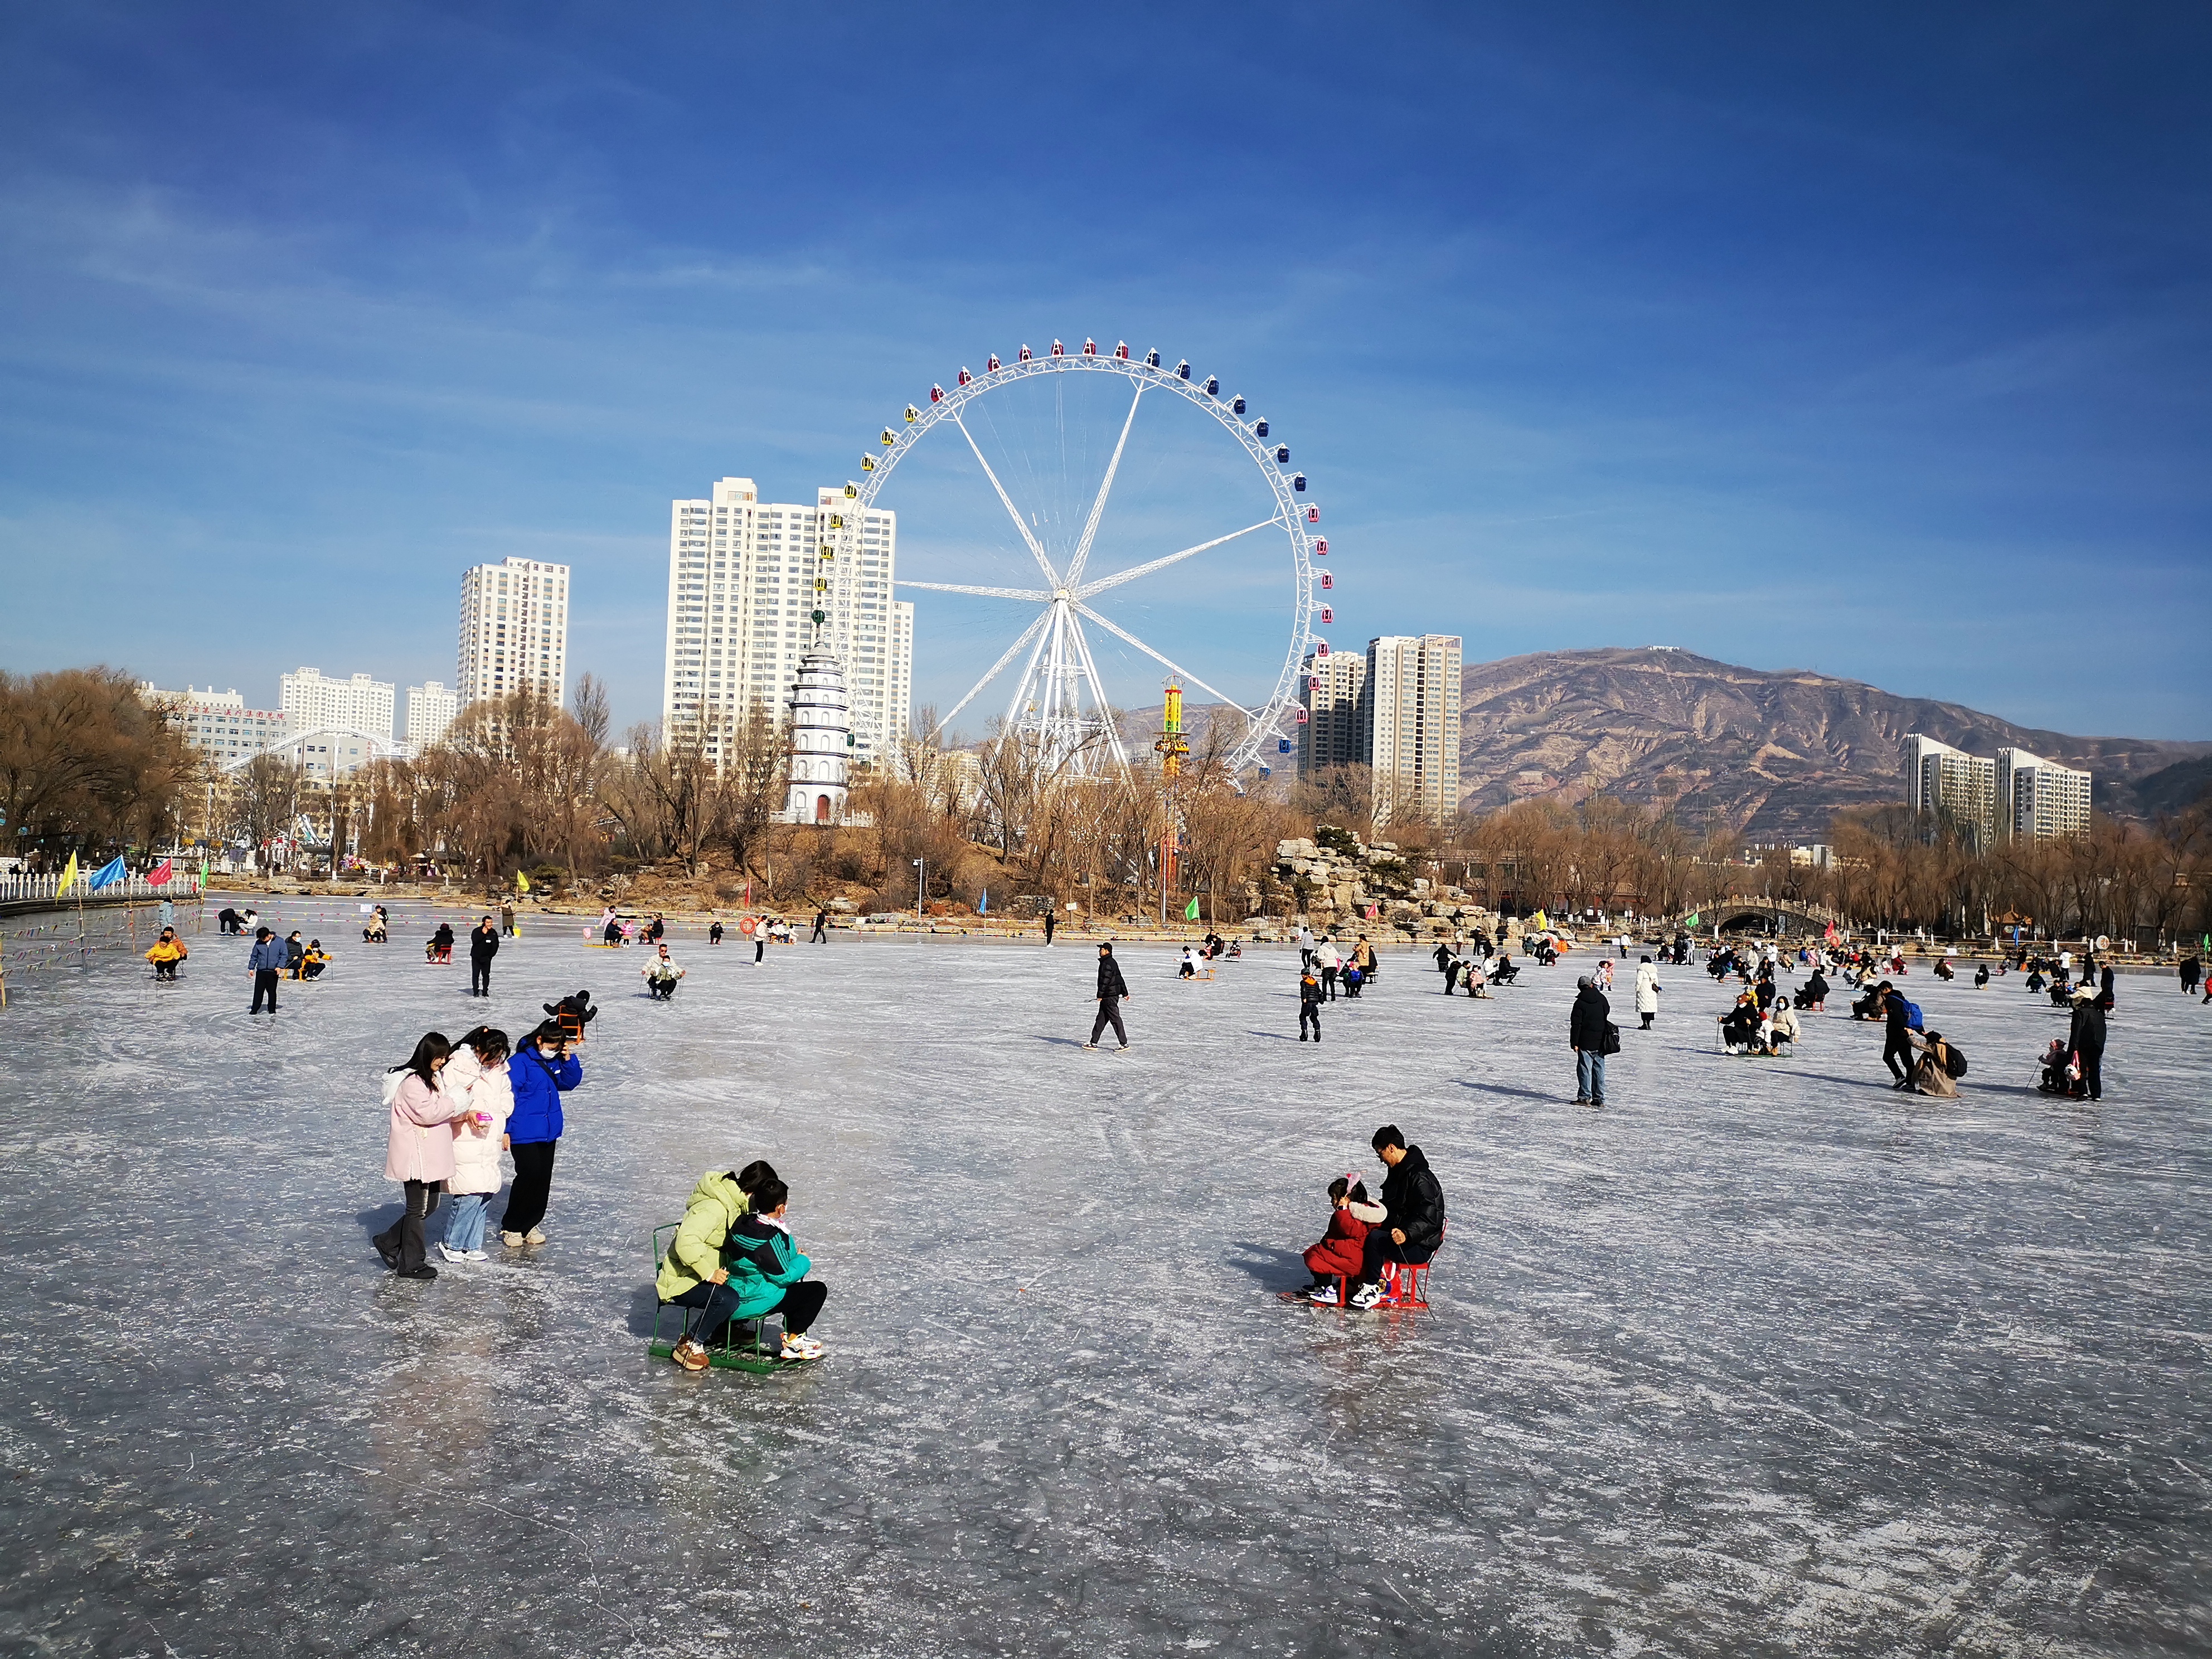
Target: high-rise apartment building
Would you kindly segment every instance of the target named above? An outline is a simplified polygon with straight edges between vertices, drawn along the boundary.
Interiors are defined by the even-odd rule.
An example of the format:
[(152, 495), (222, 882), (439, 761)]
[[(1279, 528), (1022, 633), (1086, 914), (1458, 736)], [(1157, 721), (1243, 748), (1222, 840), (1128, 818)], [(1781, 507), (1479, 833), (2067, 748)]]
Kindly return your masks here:
[(167, 708), (190, 743), (219, 765), (248, 759), (277, 744), (286, 733), (286, 717), (281, 710), (246, 708), (241, 694), (234, 689), (219, 692), (210, 686), (204, 690), (189, 686), (184, 692), (161, 690), (149, 682), (139, 683), (139, 699), (149, 706)]
[(392, 683), (379, 682), (366, 673), (356, 673), (348, 679), (326, 678), (314, 667), (305, 666), (281, 677), (280, 703), (293, 732), (306, 732), (325, 729), (361, 732), (390, 743), (394, 734), (395, 688)]
[(458, 692), (433, 679), (423, 685), (406, 688), (406, 740), (418, 755), (441, 739), (458, 714), (460, 705)]
[(511, 557), (502, 563), (479, 565), (465, 573), (462, 582), (457, 693), (459, 707), (487, 699), (504, 699), (519, 690), (533, 690), (557, 705), (563, 699), (570, 571), (567, 565)]
[(2086, 834), (2091, 820), (2091, 774), (2046, 760), (2018, 747), (2000, 749), (1994, 759), (1972, 756), (1917, 732), (1905, 737), (1909, 799), (1916, 812), (1947, 818), (1984, 845), (2015, 836), (2041, 840)]
[(2091, 774), (2042, 758), (2019, 748), (2000, 749), (1993, 764), (1997, 781), (1996, 793), (2003, 814), (2003, 832), (2016, 837), (2036, 840), (2066, 838), (2087, 834), (2090, 825), (2092, 805)]
[(1947, 818), (1978, 844), (1987, 844), (2000, 834), (1998, 764), (1995, 760), (1972, 756), (1919, 733), (1912, 733), (1906, 738), (1911, 802), (1916, 811)]
[[(813, 611), (824, 612), (821, 647), (838, 659), (849, 696), (854, 759), (872, 764), (906, 732), (910, 714), (914, 607), (895, 599), (896, 514), (873, 507), (862, 514), (849, 539), (832, 520), (855, 508), (840, 488), (819, 489), (815, 504), (762, 503), (753, 479), (728, 477), (714, 483), (710, 498), (672, 501), (663, 719), (672, 732), (714, 710), (739, 719), (756, 702), (779, 720), (787, 720), (801, 658), (814, 644)], [(841, 550), (834, 560), (819, 558), (824, 544)]]
[(1379, 636), (1369, 644), (1365, 675), (1367, 761), (1373, 772), (1376, 822), (1413, 817), (1443, 823), (1457, 813), (1460, 804), (1460, 745), (1462, 646), (1458, 635)]
[(1320, 771), (1351, 763), (1365, 763), (1370, 751), (1364, 695), (1369, 662), (1364, 655), (1334, 651), (1325, 658), (1310, 653), (1302, 664), (1301, 704), (1307, 718), (1298, 730), (1297, 775), (1302, 781), (1312, 781)]

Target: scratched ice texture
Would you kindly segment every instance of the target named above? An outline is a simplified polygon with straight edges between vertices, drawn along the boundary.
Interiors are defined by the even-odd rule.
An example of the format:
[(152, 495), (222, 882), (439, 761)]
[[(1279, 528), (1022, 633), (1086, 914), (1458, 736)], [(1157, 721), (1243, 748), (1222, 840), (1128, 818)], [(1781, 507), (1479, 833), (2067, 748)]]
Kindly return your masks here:
[[(5, 1018), (2, 1651), (20, 1655), (812, 1654), (2185, 1655), (2212, 1647), (2206, 1052), (2212, 1018), (2163, 979), (2124, 978), (2101, 1105), (2051, 1101), (2026, 1085), (2058, 1017), (2009, 979), (1984, 993), (1913, 977), (1914, 994), (1973, 1062), (1961, 1099), (1899, 1098), (1883, 1086), (1878, 1031), (1829, 1014), (1787, 1063), (1729, 1060), (1708, 1039), (1720, 993), (1695, 969), (1669, 970), (1658, 1030), (1626, 1029), (1604, 1113), (1574, 1109), (1565, 1024), (1572, 969), (1537, 970), (1486, 1004), (1443, 999), (1425, 957), (1395, 953), (1368, 997), (1328, 1009), (1323, 1048), (1296, 1043), (1292, 957), (1256, 949), (1210, 984), (1175, 983), (1167, 951), (1130, 948), (1132, 1052), (1085, 1054), (1091, 948), (870, 938), (771, 951), (675, 937), (689, 979), (667, 1006), (639, 995), (639, 954), (584, 949), (578, 924), (535, 921), (499, 955), (488, 1006), (420, 954), (427, 911), (402, 908), (388, 948), (363, 948), (343, 906), (273, 901), (264, 914), (337, 942), (332, 973), (252, 1019), (241, 942), (200, 933), (183, 983), (160, 988), (122, 951), (25, 981)], [(546, 1245), (413, 1285), (386, 1275), (367, 1240), (392, 1212), (377, 1078), (425, 1028), (527, 1027), (545, 1000), (584, 985), (603, 1001), (558, 1162)], [(767, 1155), (789, 1179), (796, 1234), (830, 1287), (819, 1367), (762, 1378), (649, 1361), (647, 1239), (702, 1170)], [(1372, 1164), (1369, 1132), (1389, 1120), (1427, 1149), (1451, 1208), (1430, 1314), (1349, 1317), (1279, 1301), (1325, 1218), (1324, 1182)]]

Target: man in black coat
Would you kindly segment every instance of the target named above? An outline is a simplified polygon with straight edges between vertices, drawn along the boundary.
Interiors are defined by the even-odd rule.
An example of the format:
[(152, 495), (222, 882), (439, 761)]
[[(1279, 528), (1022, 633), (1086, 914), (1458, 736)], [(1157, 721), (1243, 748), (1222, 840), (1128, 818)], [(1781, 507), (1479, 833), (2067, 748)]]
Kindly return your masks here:
[(1904, 995), (1886, 979), (1876, 987), (1886, 1027), (1884, 1060), (1894, 1077), (1893, 1089), (1904, 1091), (1912, 1088), (1911, 1077), (1917, 1057), (1910, 1030), (1910, 1015)]
[(1381, 1270), (1387, 1261), (1418, 1265), (1430, 1261), (1443, 1237), (1446, 1218), (1442, 1190), (1419, 1146), (1407, 1146), (1396, 1125), (1386, 1125), (1376, 1131), (1370, 1143), (1389, 1170), (1378, 1199), (1385, 1212), (1385, 1220), (1368, 1231), (1359, 1280), (1349, 1301), (1353, 1309), (1369, 1309), (1381, 1300)]
[(1609, 1019), (1609, 1001), (1597, 988), (1591, 975), (1579, 977), (1577, 994), (1570, 1015), (1570, 1040), (1577, 1056), (1577, 1094), (1575, 1103), (1601, 1107), (1604, 1103), (1604, 1047)]
[(2079, 1090), (2092, 1101), (2101, 1099), (2101, 1058), (2106, 1038), (2106, 1018), (2095, 990), (2086, 983), (2075, 992), (2068, 1046), (2081, 1070)]
[(491, 962), (500, 948), (500, 933), (494, 918), (487, 914), (469, 934), (471, 994), (489, 996)]
[(1118, 1004), (1130, 995), (1113, 952), (1112, 945), (1103, 941), (1100, 945), (1096, 991), (1098, 1010), (1089, 1041), (1084, 1045), (1086, 1049), (1096, 1049), (1101, 1032), (1110, 1024), (1117, 1037), (1121, 1049), (1126, 1050), (1129, 1045)]

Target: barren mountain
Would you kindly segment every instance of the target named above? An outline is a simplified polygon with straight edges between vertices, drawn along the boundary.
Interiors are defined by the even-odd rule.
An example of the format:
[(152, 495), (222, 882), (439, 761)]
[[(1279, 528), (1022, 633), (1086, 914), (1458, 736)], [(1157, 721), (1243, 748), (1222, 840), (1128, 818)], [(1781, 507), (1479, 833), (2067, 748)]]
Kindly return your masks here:
[(1803, 671), (1759, 672), (1667, 648), (1607, 648), (1529, 654), (1463, 668), (1462, 757), (1463, 796), (1480, 810), (1535, 797), (1574, 800), (1601, 790), (1632, 801), (1672, 801), (1685, 822), (1744, 823), (1753, 839), (1823, 840), (1836, 810), (1906, 799), (1903, 738), (1915, 731), (1980, 756), (2012, 745), (2091, 771), (2098, 809), (2128, 817), (2163, 802), (2137, 804), (2134, 783), (2162, 770), (2161, 798), (2196, 770), (2181, 765), (2212, 753), (2212, 743), (2078, 737), (2021, 726), (1957, 704), (1895, 696), (1872, 686)]

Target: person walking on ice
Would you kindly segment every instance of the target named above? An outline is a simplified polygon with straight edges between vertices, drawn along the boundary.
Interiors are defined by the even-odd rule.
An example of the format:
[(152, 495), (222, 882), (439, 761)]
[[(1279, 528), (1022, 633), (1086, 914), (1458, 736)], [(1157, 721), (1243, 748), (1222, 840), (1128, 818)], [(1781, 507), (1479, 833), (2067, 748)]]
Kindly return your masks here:
[(1652, 1030), (1658, 1008), (1658, 995), (1663, 988), (1659, 983), (1656, 969), (1649, 955), (1644, 955), (1638, 966), (1634, 982), (1634, 1003), (1640, 1019), (1640, 1030)]
[(249, 954), (247, 970), (253, 982), (253, 1001), (249, 1013), (260, 1012), (265, 999), (268, 1012), (273, 1014), (277, 1009), (276, 995), (279, 980), (289, 954), (283, 942), (276, 939), (270, 929), (263, 927), (257, 931), (255, 943)]
[(1321, 1009), (1324, 998), (1323, 988), (1312, 969), (1309, 968), (1302, 972), (1299, 982), (1299, 1042), (1307, 1042), (1309, 1027), (1311, 1031), (1311, 1040), (1316, 1043), (1322, 1041), (1320, 1018)]
[(1096, 989), (1097, 1012), (1089, 1040), (1083, 1045), (1086, 1050), (1097, 1049), (1100, 1035), (1110, 1023), (1122, 1051), (1130, 1047), (1119, 1005), (1130, 996), (1109, 942), (1100, 942)]
[(1589, 975), (1579, 977), (1577, 993), (1570, 1017), (1570, 1041), (1577, 1056), (1577, 1094), (1575, 1103), (1600, 1107), (1604, 1105), (1606, 1043), (1612, 1030), (1609, 1021), (1609, 1003)]
[(487, 914), (483, 916), (479, 924), (469, 935), (471, 994), (489, 997), (492, 960), (500, 948), (500, 933), (493, 917)]

